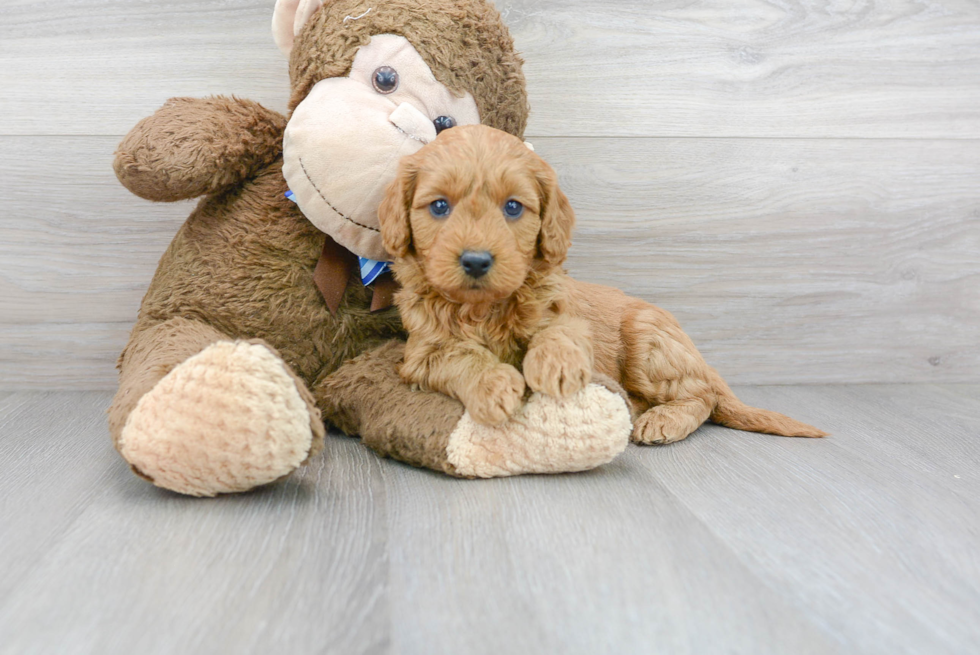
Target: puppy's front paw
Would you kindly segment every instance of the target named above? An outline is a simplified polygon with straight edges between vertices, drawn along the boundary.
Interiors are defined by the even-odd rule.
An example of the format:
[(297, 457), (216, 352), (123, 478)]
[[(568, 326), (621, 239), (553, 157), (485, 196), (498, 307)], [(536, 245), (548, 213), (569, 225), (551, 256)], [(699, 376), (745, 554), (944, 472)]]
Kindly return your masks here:
[(524, 359), (523, 368), (525, 378), (530, 388), (556, 398), (566, 398), (581, 390), (590, 382), (593, 364), (591, 356), (571, 341), (565, 338), (548, 340), (529, 350)]
[(484, 372), (480, 377), (470, 398), (464, 403), (474, 421), (486, 425), (495, 426), (503, 423), (514, 414), (521, 405), (525, 387), (524, 377), (514, 367), (506, 364), (500, 364)]

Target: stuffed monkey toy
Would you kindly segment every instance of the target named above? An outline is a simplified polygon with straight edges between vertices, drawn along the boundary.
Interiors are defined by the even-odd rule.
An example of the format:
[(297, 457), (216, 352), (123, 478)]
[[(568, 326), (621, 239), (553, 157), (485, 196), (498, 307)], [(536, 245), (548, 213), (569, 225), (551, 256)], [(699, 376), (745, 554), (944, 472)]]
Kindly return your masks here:
[(391, 299), (394, 288), (379, 230), (377, 208), (400, 160), (454, 125), (482, 123), (522, 136), (528, 111), (522, 64), (497, 11), (484, 0), (278, 0), (273, 16), (273, 36), (290, 61), (289, 119), (256, 103), (236, 98), (174, 99), (135, 126), (120, 144), (113, 166), (121, 183), (138, 196), (160, 202), (204, 196), (161, 259), (119, 363), (120, 385), (108, 414), (113, 443), (135, 473), (157, 485), (184, 494), (205, 496), (242, 491), (280, 479), (323, 450), (326, 422), (360, 438), (380, 454), (463, 478), (586, 470), (609, 461), (626, 447), (631, 426), (622, 391), (612, 382), (592, 385), (564, 402), (534, 394), (514, 419), (497, 428), (474, 424), (458, 402), (438, 393), (413, 390), (397, 377), (405, 336)]

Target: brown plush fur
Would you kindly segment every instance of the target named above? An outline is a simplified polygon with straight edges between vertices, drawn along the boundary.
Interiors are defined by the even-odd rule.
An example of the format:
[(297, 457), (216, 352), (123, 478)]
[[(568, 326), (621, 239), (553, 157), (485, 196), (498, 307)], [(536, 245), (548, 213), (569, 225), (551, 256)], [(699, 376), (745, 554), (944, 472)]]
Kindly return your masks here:
[[(148, 392), (165, 376), (178, 365), (213, 343), (227, 339), (225, 335), (202, 323), (176, 317), (141, 331), (136, 332), (119, 358), (120, 388), (109, 411), (109, 426), (114, 445), (119, 448), (119, 439), (126, 420), (142, 396)], [(313, 442), (308, 458), (321, 452), (324, 445), (325, 431), (321, 414), (305, 384), (287, 367), (287, 373), (295, 380), (297, 389), (309, 412)], [(260, 339), (251, 339), (250, 342), (264, 346), (277, 356), (276, 350)], [(151, 478), (135, 466), (130, 466), (136, 474), (152, 482)]]
[[(474, 97), (483, 123), (519, 136), (523, 135), (529, 111), (521, 59), (513, 49), (513, 40), (491, 3), (479, 0), (445, 2), (441, 0), (386, 0), (380, 3), (367, 0), (338, 0), (328, 3), (315, 14), (296, 37), (290, 57), (290, 74), (293, 90), (289, 108), (294, 109), (306, 96), (314, 84), (322, 79), (348, 75), (357, 47), (369, 43), (372, 34), (390, 34), (403, 36), (414, 45), (438, 81), (460, 96), (469, 91)], [(346, 16), (363, 16), (356, 20), (344, 22)]]
[[(590, 381), (593, 369), (617, 379), (627, 391), (637, 414), (632, 440), (643, 443), (667, 443), (683, 439), (708, 419), (734, 427), (789, 436), (825, 436), (821, 431), (778, 414), (744, 406), (700, 354), (669, 313), (614, 289), (572, 281), (561, 268), (570, 242), (575, 217), (552, 169), (515, 137), (485, 126), (466, 126), (443, 132), (434, 142), (403, 161), (379, 213), (386, 248), (398, 257), (394, 271), (403, 288), (395, 297), (409, 335), (401, 371), (403, 379), (459, 398), (476, 421), (492, 425), (504, 422), (520, 405), (526, 388), (563, 398), (580, 390)], [(464, 251), (489, 252), (494, 261), (486, 276), (474, 277), (465, 273), (459, 259)], [(510, 221), (501, 210), (508, 200), (518, 200), (525, 208), (522, 216)], [(433, 217), (429, 204), (441, 198), (453, 207), (448, 217)]]
[[(463, 406), (456, 400), (438, 392), (413, 390), (401, 381), (398, 374), (398, 365), (404, 358), (405, 344), (399, 341), (392, 342), (364, 354), (343, 366), (316, 387), (322, 391), (321, 407), (337, 427), (349, 434), (360, 434), (364, 443), (380, 455), (394, 458), (416, 466), (425, 467), (456, 476), (461, 475), (447, 458), (447, 444), (463, 413)], [(627, 399), (626, 391), (612, 379), (597, 372), (592, 381)], [(378, 389), (386, 390), (383, 394), (376, 393)]]
[[(371, 291), (355, 280), (349, 285), (337, 314), (330, 314), (312, 278), (325, 238), (283, 195), (287, 188), (280, 168), (284, 117), (243, 99), (175, 99), (135, 127), (119, 146), (114, 167), (122, 184), (141, 197), (169, 201), (206, 194), (163, 255), (120, 363), (120, 388), (110, 410), (110, 429), (115, 441), (140, 397), (182, 361), (219, 339), (259, 339), (281, 358), (297, 379), (304, 399), (309, 386), (318, 406), (341, 410), (330, 398), (337, 390), (328, 377), (346, 360), (405, 335), (396, 309), (371, 313)], [(375, 33), (404, 34), (430, 64), (436, 77), (453, 90), (472, 92), (484, 121), (520, 134), (527, 119), (527, 104), (517, 55), (495, 9), (485, 0), (389, 0), (359, 21), (343, 24), (343, 16), (363, 14), (367, 4), (341, 0), (318, 11), (299, 35), (291, 56), (292, 107), (299, 103), (317, 80), (347, 73), (357, 49)], [(409, 442), (417, 435), (439, 432), (450, 401), (430, 393), (412, 396), (420, 423), (397, 431), (388, 424), (372, 423), (367, 427)], [(413, 393), (396, 379), (380, 375), (377, 387), (342, 396), (354, 403)], [(430, 456), (405, 458), (443, 471), (444, 451)], [(355, 370), (371, 377), (372, 367), (391, 365), (386, 359), (357, 360)], [(417, 446), (388, 449), (394, 457)], [(403, 417), (388, 417), (398, 424)]]
[(174, 201), (217, 193), (243, 182), (277, 160), (282, 151), (282, 138), (286, 118), (251, 101), (221, 97), (207, 99), (175, 98), (168, 100), (156, 114), (141, 121), (130, 131), (118, 148), (114, 169), (121, 182), (136, 195), (153, 201)]
[(463, 408), (458, 401), (440, 393), (413, 390), (399, 379), (396, 366), (403, 358), (404, 342), (391, 341), (385, 345), (365, 353), (325, 378), (317, 387), (319, 401), (324, 412), (338, 428), (348, 434), (360, 434), (365, 444), (381, 455), (453, 475), (458, 475), (447, 459), (447, 446), (450, 436), (463, 414)]

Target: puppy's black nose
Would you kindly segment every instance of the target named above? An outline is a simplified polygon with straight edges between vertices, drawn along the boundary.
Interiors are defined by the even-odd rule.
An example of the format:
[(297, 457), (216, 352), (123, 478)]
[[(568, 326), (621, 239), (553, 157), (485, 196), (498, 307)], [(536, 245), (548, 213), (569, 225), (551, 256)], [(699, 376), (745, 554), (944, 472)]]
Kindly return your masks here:
[(487, 251), (476, 252), (467, 250), (462, 253), (459, 259), (461, 265), (468, 276), (477, 279), (482, 277), (488, 272), (492, 265), (494, 260), (493, 256)]

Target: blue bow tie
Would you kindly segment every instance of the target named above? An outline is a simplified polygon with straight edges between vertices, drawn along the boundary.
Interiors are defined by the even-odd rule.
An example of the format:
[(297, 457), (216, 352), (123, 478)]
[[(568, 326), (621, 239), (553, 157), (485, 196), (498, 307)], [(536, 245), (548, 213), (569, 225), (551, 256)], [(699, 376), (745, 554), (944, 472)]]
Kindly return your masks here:
[(372, 260), (364, 257), (359, 257), (360, 272), (364, 286), (370, 285), (373, 282), (381, 275), (390, 270), (390, 263)]

